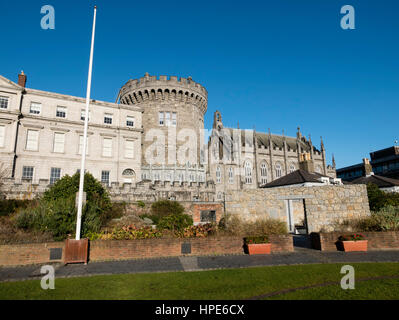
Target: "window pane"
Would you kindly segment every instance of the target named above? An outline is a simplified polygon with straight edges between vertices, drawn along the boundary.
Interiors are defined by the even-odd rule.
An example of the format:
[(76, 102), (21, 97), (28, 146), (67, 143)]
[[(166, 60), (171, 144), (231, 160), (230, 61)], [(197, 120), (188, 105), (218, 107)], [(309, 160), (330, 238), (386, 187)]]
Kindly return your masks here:
[(26, 149), (28, 150), (37, 151), (38, 147), (38, 138), (39, 132), (35, 130), (28, 130), (27, 132), (27, 136)]
[(103, 141), (103, 156), (110, 157), (112, 156), (112, 138), (104, 138)]
[(126, 125), (130, 127), (134, 127), (134, 118), (129, 116), (127, 116), (126, 121)]
[(112, 114), (105, 114), (104, 119), (104, 124), (112, 124)]
[(8, 107), (8, 103), (9, 101), (8, 97), (0, 97), (0, 108), (5, 109), (9, 108)]
[(32, 180), (33, 178), (33, 174), (34, 168), (29, 166), (24, 166), (23, 168), (22, 177), (23, 179), (27, 179)]
[(60, 179), (61, 173), (61, 168), (51, 168), (50, 179), (50, 184), (53, 184)]
[(62, 153), (64, 152), (65, 137), (65, 134), (63, 133), (55, 133), (54, 136), (54, 150), (52, 151)]
[[(79, 149), (78, 153), (81, 154), (82, 154), (83, 146), (83, 135), (80, 135), (79, 138)], [(87, 136), (86, 143), (86, 155), (88, 155), (89, 146), (88, 142), (88, 138)]]
[(101, 182), (103, 183), (107, 183), (105, 184), (109, 185), (109, 180), (110, 172), (108, 171), (102, 171), (101, 176)]
[(30, 113), (33, 114), (40, 114), (41, 110), (41, 105), (40, 103), (36, 103), (32, 102), (30, 108)]
[(4, 147), (5, 131), (5, 126), (0, 126), (0, 147)]
[(159, 112), (159, 125), (162, 126), (164, 125), (164, 114), (163, 112)]
[(67, 108), (65, 107), (57, 106), (56, 113), (56, 117), (62, 118), (66, 118), (66, 114)]
[(134, 158), (134, 141), (130, 140), (126, 140), (125, 157), (128, 158)]

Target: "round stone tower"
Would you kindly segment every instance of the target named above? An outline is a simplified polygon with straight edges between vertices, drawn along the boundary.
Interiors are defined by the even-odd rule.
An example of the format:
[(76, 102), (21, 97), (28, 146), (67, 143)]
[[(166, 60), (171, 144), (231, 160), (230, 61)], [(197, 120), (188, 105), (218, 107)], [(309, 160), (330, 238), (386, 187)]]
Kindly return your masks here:
[[(179, 79), (175, 76), (150, 76), (147, 72), (144, 77), (128, 81), (120, 90), (119, 97), (121, 104), (142, 106), (143, 110), (142, 121), (143, 126), (142, 149), (142, 164), (144, 171), (143, 179), (162, 180), (170, 180), (165, 177), (165, 172), (160, 172), (161, 177), (152, 172), (157, 168), (186, 167), (200, 167), (200, 160), (201, 154), (200, 143), (202, 139), (204, 124), (204, 118), (207, 108), (207, 90), (201, 85), (193, 81), (191, 77)], [(182, 152), (188, 144), (196, 150), (194, 160), (184, 163), (180, 162)], [(187, 170), (183, 181), (189, 181)], [(150, 178), (146, 173), (145, 167), (149, 167)], [(195, 138), (188, 138), (194, 133)], [(171, 180), (181, 180), (175, 177)], [(166, 160), (161, 161), (162, 157)]]

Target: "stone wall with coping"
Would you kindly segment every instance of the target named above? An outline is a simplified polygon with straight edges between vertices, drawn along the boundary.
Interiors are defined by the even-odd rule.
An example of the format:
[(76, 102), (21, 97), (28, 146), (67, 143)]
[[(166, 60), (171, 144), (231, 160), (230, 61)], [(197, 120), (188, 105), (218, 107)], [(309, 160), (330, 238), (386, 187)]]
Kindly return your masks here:
[(335, 222), (341, 222), (344, 220), (365, 217), (370, 215), (366, 185), (327, 185), (325, 186), (302, 187), (266, 188), (262, 189), (238, 191), (231, 191), (227, 194), (225, 206), (226, 210), (226, 214), (236, 214), (245, 219), (253, 220), (260, 217), (272, 218), (287, 222), (288, 218), (288, 206), (289, 200), (294, 200), (303, 199), (306, 215), (308, 227), (308, 232), (333, 231)]

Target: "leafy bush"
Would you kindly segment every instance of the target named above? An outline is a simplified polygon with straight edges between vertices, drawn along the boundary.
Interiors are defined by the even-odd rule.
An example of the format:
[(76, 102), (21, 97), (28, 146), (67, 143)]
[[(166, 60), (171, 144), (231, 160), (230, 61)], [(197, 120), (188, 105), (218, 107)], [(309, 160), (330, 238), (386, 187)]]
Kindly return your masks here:
[(216, 233), (217, 229), (215, 225), (210, 223), (205, 224), (186, 227), (180, 235), (181, 237), (188, 238), (202, 238)]
[(25, 208), (35, 201), (33, 200), (18, 200), (11, 199), (7, 200), (0, 200), (0, 216), (6, 216), (10, 215), (20, 208)]
[(268, 218), (259, 218), (255, 220), (251, 221), (242, 220), (239, 216), (235, 215), (229, 215), (225, 217), (224, 223), (224, 227), (223, 232), (230, 235), (239, 236), (261, 236), (275, 234), (285, 234), (288, 232), (287, 227), (285, 222), (276, 219)]
[(351, 234), (349, 235), (344, 235), (339, 237), (338, 240), (343, 241), (356, 241), (365, 240), (365, 237), (361, 234)]
[(368, 194), (370, 210), (373, 211), (378, 211), (387, 206), (392, 206), (399, 207), (399, 193), (387, 192), (381, 191), (378, 187), (378, 186), (370, 182), (367, 186), (367, 190)]
[(143, 201), (139, 200), (137, 203), (138, 207), (143, 208), (145, 207), (145, 203)]
[(186, 214), (170, 214), (170, 215), (160, 218), (159, 222), (156, 226), (161, 230), (165, 229), (169, 230), (173, 232), (180, 232), (184, 229), (190, 226), (192, 226), (193, 222), (193, 221), (192, 217)]
[(171, 215), (180, 215), (184, 213), (184, 208), (179, 202), (167, 200), (161, 200), (154, 202), (151, 206), (151, 211), (152, 215), (158, 216), (160, 218), (165, 217)]
[[(75, 206), (76, 193), (79, 188), (79, 172), (73, 176), (65, 176), (47, 190), (36, 206), (31, 206), (24, 209), (19, 212), (16, 217), (16, 223), (19, 228), (36, 230), (50, 232), (53, 236), (55, 240), (61, 240), (66, 238), (67, 236), (75, 233), (77, 213)], [(103, 224), (109, 219), (115, 216), (116, 209), (112, 206), (108, 195), (100, 183), (90, 174), (86, 172), (84, 190), (87, 195), (87, 201), (82, 211), (82, 234), (85, 235), (91, 232), (98, 232)]]
[(394, 231), (399, 230), (399, 207), (387, 206), (383, 208), (376, 212), (372, 212), (370, 216), (360, 219), (346, 220), (337, 225), (335, 228), (336, 231), (344, 231), (349, 230), (366, 232), (367, 231)]
[(129, 240), (144, 239), (159, 238), (163, 235), (161, 231), (147, 227), (137, 228), (132, 225), (127, 227), (117, 228), (113, 229), (112, 232), (100, 232), (102, 233), (91, 232), (87, 233), (87, 237), (91, 240)]
[(269, 238), (266, 234), (265, 236), (256, 236), (248, 237), (244, 238), (245, 245), (246, 244), (257, 244), (270, 243)]
[(142, 219), (147, 218), (153, 221), (153, 222), (156, 226), (158, 224), (160, 219), (159, 216), (147, 214), (144, 214), (140, 215), (141, 220)]

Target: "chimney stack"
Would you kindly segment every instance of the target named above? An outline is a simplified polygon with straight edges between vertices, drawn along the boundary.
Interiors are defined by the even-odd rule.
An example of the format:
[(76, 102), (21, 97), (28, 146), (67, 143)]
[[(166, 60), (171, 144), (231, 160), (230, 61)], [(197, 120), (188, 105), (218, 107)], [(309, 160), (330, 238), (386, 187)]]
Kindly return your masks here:
[(363, 164), (365, 173), (365, 176), (368, 176), (373, 175), (372, 165), (370, 163), (368, 158), (364, 158), (363, 160)]
[(301, 153), (299, 156), (299, 168), (305, 171), (312, 173), (314, 173), (314, 163), (309, 152), (304, 152), (306, 153)]
[(18, 85), (25, 88), (27, 79), (27, 77), (22, 70), (21, 72), (18, 76)]

